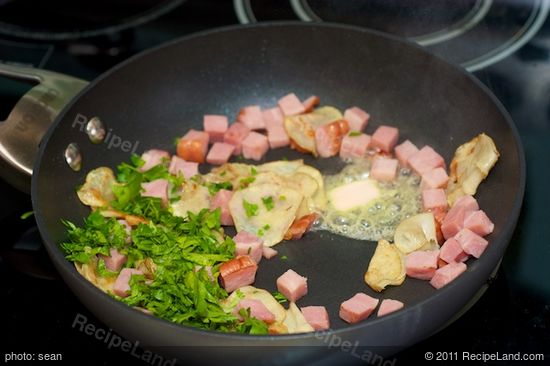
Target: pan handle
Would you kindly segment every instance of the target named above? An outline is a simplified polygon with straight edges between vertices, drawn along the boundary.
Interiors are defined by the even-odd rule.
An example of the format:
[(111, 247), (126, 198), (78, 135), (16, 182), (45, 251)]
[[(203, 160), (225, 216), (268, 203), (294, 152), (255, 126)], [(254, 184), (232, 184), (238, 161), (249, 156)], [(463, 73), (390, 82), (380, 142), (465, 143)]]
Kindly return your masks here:
[(6, 120), (0, 123), (0, 175), (13, 186), (25, 192), (30, 192), (30, 185), (33, 166), (38, 152), (39, 145), (44, 135), (62, 109), (87, 85), (86, 81), (66, 75), (44, 70), (0, 63), (0, 75), (11, 79), (24, 80), (38, 84), (27, 92), (17, 103)]

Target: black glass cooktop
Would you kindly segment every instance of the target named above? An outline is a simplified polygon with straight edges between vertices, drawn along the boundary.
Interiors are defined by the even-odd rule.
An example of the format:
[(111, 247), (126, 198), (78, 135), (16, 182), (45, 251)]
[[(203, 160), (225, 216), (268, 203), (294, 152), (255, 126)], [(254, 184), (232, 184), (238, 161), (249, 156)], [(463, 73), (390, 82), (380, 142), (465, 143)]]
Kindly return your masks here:
[[(136, 1), (133, 8), (125, 8), (119, 0), (116, 12), (101, 10), (94, 14), (72, 13), (87, 20), (72, 26), (66, 15), (75, 10), (68, 7), (57, 12), (50, 8), (45, 14), (52, 19), (63, 19), (64, 23), (49, 23), (46, 17), (29, 27), (24, 13), (31, 2), (15, 0), (0, 0), (0, 62), (21, 64), (58, 71), (90, 80), (131, 55), (169, 40), (197, 31), (230, 24), (272, 20), (330, 21), (366, 26), (410, 38), (452, 62), (459, 63), (468, 68), (494, 92), (510, 113), (520, 132), (528, 163), (525, 201), (516, 231), (497, 274), (482, 297), (460, 318), (440, 332), (387, 360), (385, 365), (424, 361), (427, 352), (437, 353), (443, 351), (485, 353), (542, 353), (550, 361), (550, 224), (550, 195), (547, 188), (550, 177), (550, 21), (545, 21), (547, 3), (536, 1), (489, 1), (485, 0), (451, 1), (376, 1), (280, 0), (248, 0), (222, 1), (211, 0), (165, 1), (163, 12), (126, 26), (98, 31), (105, 25), (119, 24), (151, 11), (151, 1)], [(116, 334), (87, 311), (56, 274), (42, 248), (33, 218), (20, 220), (21, 214), (31, 210), (30, 197), (0, 180), (0, 226), (1, 230), (0, 267), (4, 339), (0, 348), (3, 360), (25, 353), (62, 355), (64, 361), (85, 365), (153, 364), (143, 359), (144, 351), (138, 346), (127, 349), (113, 341)], [(13, 105), (29, 86), (0, 77), (0, 120), (5, 118)], [(111, 338), (99, 338), (79, 326), (84, 320), (97, 329), (103, 329)], [(72, 37), (54, 37), (72, 29)], [(33, 34), (10, 32), (15, 29), (31, 30)], [(523, 364), (499, 361), (493, 364)], [(15, 12), (8, 18), (4, 9)], [(106, 2), (97, 2), (96, 6), (108, 6)], [(352, 358), (353, 363), (361, 364), (361, 360)]]

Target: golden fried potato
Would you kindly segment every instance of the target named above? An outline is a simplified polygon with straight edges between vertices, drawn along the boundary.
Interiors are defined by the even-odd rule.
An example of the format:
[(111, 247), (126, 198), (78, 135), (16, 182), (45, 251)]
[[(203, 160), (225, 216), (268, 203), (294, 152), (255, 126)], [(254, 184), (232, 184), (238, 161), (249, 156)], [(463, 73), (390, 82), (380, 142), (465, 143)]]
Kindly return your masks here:
[(286, 316), (283, 323), (286, 327), (289, 334), (296, 333), (312, 332), (314, 329), (307, 321), (302, 313), (295, 303), (291, 302), (287, 311), (286, 309)]
[(438, 248), (435, 221), (433, 214), (434, 213), (428, 212), (415, 215), (402, 221), (395, 230), (394, 239), (395, 246), (404, 254), (419, 250), (430, 250)]
[(456, 200), (465, 195), (475, 195), (478, 186), (487, 176), (492, 168), (496, 163), (499, 157), (499, 153), (492, 139), (487, 135), (483, 133), (474, 138), (470, 141), (458, 147), (450, 166), (450, 170), (449, 181), (447, 189), (447, 199), (450, 207), (452, 207)]
[(108, 206), (110, 202), (114, 200), (115, 196), (112, 190), (112, 185), (116, 183), (115, 175), (111, 169), (106, 167), (100, 167), (90, 171), (87, 175), (85, 183), (78, 189), (77, 194), (81, 202), (86, 205), (94, 208), (97, 207), (104, 207)]
[(365, 282), (375, 291), (380, 292), (384, 290), (387, 285), (401, 285), (405, 279), (405, 270), (404, 255), (398, 250), (396, 246), (391, 244), (385, 240), (380, 240), (377, 246), (374, 254), (369, 264), (368, 269), (364, 277)]

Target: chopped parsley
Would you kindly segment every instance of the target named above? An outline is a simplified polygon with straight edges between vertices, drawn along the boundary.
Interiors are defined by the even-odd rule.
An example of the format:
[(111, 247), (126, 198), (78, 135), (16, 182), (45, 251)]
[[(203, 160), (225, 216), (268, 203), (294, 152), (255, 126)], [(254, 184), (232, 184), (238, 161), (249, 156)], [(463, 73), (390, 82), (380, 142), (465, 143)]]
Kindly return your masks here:
[(267, 196), (262, 198), (262, 201), (264, 205), (268, 211), (272, 210), (274, 207), (273, 199), (272, 196)]
[(288, 260), (288, 257), (285, 255), (284, 255), (280, 257), (280, 260)]
[(261, 237), (262, 236), (266, 233), (264, 232), (270, 229), (270, 225), (268, 224), (267, 224), (265, 225), (261, 228), (258, 230), (257, 235)]
[(357, 131), (351, 131), (349, 134), (350, 137), (356, 137), (361, 135), (361, 132)]
[(29, 211), (24, 213), (20, 216), (20, 219), (24, 220), (34, 215), (34, 212), (33, 211)]
[(280, 201), (285, 201), (286, 200), (286, 196), (284, 195), (280, 195), (279, 198)]
[(250, 177), (244, 178), (243, 177), (240, 181), (240, 188), (242, 189), (247, 187), (252, 183), (255, 181), (255, 177), (251, 176)]
[(210, 195), (214, 195), (219, 191), (222, 189), (227, 190), (233, 190), (233, 185), (229, 182), (222, 182), (220, 183), (208, 183), (207, 186)]
[(245, 210), (247, 217), (252, 217), (257, 215), (258, 214), (258, 210), (259, 208), (257, 204), (253, 204), (243, 199), (243, 206)]
[(285, 295), (284, 295), (278, 291), (276, 291), (272, 293), (273, 297), (280, 303), (284, 303), (288, 302), (288, 300)]
[(251, 167), (251, 175), (253, 176), (257, 175), (258, 172), (256, 168), (255, 167)]

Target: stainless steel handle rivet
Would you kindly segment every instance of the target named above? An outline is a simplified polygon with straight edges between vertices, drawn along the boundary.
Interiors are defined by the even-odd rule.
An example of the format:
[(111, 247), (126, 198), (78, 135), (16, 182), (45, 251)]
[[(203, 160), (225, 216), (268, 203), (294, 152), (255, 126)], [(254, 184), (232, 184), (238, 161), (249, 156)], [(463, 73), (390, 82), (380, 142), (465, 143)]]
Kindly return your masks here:
[(79, 171), (81, 168), (82, 161), (82, 157), (79, 146), (75, 143), (70, 143), (65, 150), (64, 156), (67, 163), (71, 169), (75, 171)]
[(106, 130), (104, 125), (102, 121), (97, 117), (92, 117), (89, 121), (86, 126), (86, 132), (91, 142), (95, 144), (99, 144), (102, 143), (106, 135)]

